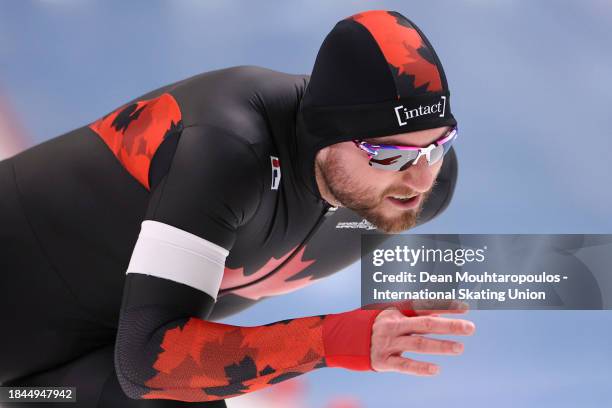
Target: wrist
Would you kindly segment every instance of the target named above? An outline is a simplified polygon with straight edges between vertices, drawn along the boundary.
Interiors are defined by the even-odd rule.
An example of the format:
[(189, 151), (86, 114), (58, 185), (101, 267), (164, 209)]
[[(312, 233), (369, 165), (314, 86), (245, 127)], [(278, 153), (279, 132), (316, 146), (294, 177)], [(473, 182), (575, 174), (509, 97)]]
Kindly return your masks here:
[(326, 315), (323, 325), (322, 332), (326, 365), (329, 367), (340, 367), (352, 370), (363, 371), (373, 371), (371, 364), (371, 350), (372, 328), (373, 324), (381, 309), (366, 310), (362, 309), (357, 309), (347, 312)]

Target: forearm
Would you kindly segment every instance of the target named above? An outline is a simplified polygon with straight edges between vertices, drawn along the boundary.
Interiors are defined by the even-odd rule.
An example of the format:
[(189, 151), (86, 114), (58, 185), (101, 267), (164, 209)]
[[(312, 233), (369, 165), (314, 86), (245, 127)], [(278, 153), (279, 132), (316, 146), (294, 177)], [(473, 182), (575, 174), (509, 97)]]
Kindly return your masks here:
[[(117, 371), (123, 388), (130, 397), (142, 399), (171, 399), (194, 402), (229, 398), (258, 390), (322, 367), (341, 367), (357, 370), (371, 370), (369, 356), (372, 321), (378, 311), (356, 310), (349, 312), (291, 319), (256, 327), (241, 327), (211, 322), (195, 317), (176, 319), (168, 321), (171, 311), (152, 306), (122, 313), (116, 351)], [(155, 323), (159, 326), (152, 332), (145, 327)]]
[[(168, 323), (156, 330), (138, 354), (138, 360), (131, 358), (127, 360), (138, 366), (136, 370), (122, 369), (123, 377), (139, 387), (144, 399), (172, 399), (194, 402), (228, 398), (257, 390), (318, 368), (325, 366), (322, 336), (322, 324), (325, 317), (313, 316), (274, 323), (269, 325), (253, 327), (240, 327), (206, 321), (199, 318), (182, 319)], [(130, 373), (137, 373), (136, 378), (131, 378)], [(139, 375), (145, 372), (149, 375)]]

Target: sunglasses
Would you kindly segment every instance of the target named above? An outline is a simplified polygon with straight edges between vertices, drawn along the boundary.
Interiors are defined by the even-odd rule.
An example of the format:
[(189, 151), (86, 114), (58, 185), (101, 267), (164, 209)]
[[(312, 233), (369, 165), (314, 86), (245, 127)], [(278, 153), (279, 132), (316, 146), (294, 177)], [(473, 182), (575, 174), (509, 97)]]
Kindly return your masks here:
[(370, 166), (374, 168), (395, 171), (401, 171), (413, 165), (417, 164), (420, 157), (425, 156), (429, 166), (439, 161), (448, 152), (458, 133), (456, 125), (448, 131), (443, 137), (426, 147), (388, 145), (378, 144), (371, 144), (363, 141), (355, 140), (353, 141), (358, 148), (364, 151), (368, 154)]

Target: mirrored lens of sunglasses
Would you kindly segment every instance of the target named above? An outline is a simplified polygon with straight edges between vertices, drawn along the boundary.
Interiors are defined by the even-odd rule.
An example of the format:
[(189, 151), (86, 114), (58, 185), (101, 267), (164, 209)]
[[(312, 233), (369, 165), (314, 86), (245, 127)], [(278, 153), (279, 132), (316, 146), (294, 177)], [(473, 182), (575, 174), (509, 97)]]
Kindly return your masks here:
[(431, 165), (439, 161), (444, 155), (446, 153), (444, 145), (439, 145), (435, 147), (435, 148), (431, 150), (430, 154), (430, 158), (429, 165)]
[(457, 136), (457, 134), (455, 130), (455, 135), (449, 140), (448, 140), (442, 145), (444, 148), (444, 154), (446, 154), (450, 149)]
[(418, 155), (418, 151), (414, 150), (385, 149), (384, 149), (379, 149), (377, 155), (370, 160), (371, 167), (388, 170), (398, 170), (408, 163), (413, 161)]

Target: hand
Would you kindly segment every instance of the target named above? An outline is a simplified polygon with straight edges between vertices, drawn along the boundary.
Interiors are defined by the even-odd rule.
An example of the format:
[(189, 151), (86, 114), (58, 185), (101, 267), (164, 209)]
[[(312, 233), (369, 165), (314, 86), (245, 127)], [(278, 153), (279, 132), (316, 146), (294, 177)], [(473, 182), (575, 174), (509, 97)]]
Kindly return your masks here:
[[(420, 302), (416, 301), (408, 303), (416, 316), (408, 317), (402, 313), (400, 304), (386, 309), (379, 313), (372, 326), (371, 359), (372, 368), (376, 371), (393, 371), (422, 376), (431, 376), (439, 373), (439, 367), (434, 364), (415, 360), (401, 356), (402, 352), (411, 352), (423, 354), (452, 355), (460, 355), (464, 349), (463, 343), (453, 341), (434, 339), (423, 336), (423, 334), (462, 335), (472, 335), (475, 330), (475, 326), (472, 322), (462, 319), (438, 317), (443, 313), (467, 313), (467, 305), (463, 302), (456, 302), (446, 303), (437, 310), (432, 310), (432, 302)], [(426, 310), (418, 309), (426, 304)]]

